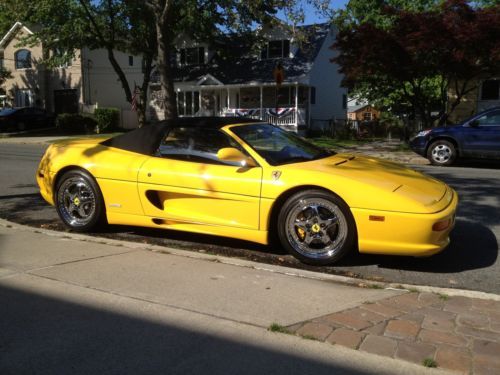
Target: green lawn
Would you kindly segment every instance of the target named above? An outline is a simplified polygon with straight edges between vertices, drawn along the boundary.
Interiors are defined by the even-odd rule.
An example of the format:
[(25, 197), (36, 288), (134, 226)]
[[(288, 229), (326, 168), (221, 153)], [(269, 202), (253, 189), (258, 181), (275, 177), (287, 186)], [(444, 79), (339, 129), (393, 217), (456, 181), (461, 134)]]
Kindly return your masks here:
[(341, 140), (333, 138), (327, 137), (314, 137), (312, 138), (307, 138), (307, 140), (318, 146), (326, 148), (340, 148), (351, 147), (367, 143), (370, 141), (362, 140)]

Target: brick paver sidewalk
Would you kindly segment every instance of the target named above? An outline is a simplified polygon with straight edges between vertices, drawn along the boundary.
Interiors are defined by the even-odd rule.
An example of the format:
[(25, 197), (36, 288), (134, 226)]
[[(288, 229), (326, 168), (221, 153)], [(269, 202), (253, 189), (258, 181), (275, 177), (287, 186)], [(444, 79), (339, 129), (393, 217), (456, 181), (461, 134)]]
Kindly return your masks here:
[(373, 303), (367, 303), (355, 308), (317, 318), (288, 327), (288, 331), (304, 337), (345, 346), (367, 352), (422, 364), (426, 361), (428, 365), (458, 371), (465, 374), (500, 374), (500, 302), (462, 297), (452, 297), (429, 293), (410, 292)]

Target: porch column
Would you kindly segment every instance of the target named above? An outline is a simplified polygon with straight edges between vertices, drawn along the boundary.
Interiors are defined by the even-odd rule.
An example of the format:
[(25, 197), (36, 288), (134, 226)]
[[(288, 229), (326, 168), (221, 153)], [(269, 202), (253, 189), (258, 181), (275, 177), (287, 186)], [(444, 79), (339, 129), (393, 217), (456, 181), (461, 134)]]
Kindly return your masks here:
[(299, 87), (298, 82), (295, 86), (295, 124), (297, 127), (298, 129), (298, 122), (299, 118), (298, 113), (298, 91)]
[(264, 120), (263, 105), (263, 86), (260, 86), (260, 118), (262, 120)]
[(310, 128), (311, 124), (311, 88), (312, 87), (308, 86), (308, 90), (307, 113), (307, 125), (306, 123), (307, 128)]
[(199, 96), (198, 94), (199, 100), (199, 109), (200, 115), (203, 115), (204, 111), (204, 108), (202, 108), (202, 89), (200, 86), (199, 91)]
[(230, 90), (228, 86), (227, 91), (227, 110), (229, 110), (231, 106), (230, 105)]

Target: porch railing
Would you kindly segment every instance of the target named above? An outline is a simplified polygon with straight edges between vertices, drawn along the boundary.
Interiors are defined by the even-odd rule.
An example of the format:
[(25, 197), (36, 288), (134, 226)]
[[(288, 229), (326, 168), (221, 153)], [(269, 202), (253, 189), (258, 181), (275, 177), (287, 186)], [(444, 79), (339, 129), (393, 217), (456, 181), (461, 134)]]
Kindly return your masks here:
[(282, 108), (261, 108), (254, 108), (244, 109), (228, 108), (224, 109), (221, 114), (228, 117), (248, 117), (262, 120), (275, 125), (287, 127), (292, 126), (305, 125), (305, 108), (299, 108), (298, 111), (292, 107), (284, 107)]

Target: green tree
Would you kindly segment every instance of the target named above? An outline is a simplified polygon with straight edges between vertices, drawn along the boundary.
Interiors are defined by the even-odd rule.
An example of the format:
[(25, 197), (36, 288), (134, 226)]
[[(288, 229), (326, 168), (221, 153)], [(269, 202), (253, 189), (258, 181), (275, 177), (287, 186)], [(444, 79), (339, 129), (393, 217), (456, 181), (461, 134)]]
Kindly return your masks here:
[[(357, 22), (344, 22), (345, 18), (340, 20), (341, 28), (335, 46), (340, 52), (335, 61), (341, 66), (341, 70), (345, 75), (345, 82), (358, 95), (393, 111), (406, 114), (406, 118), (418, 117), (425, 126), (431, 126), (437, 118), (440, 124), (444, 124), (451, 113), (467, 93), (476, 88), (479, 80), (498, 73), (500, 60), (499, 50), (500, 18), (499, 6), (484, 8), (474, 7), (462, 0), (449, 0), (437, 6), (428, 2), (426, 10), (406, 10), (401, 7), (385, 5), (379, 16)], [(454, 91), (454, 99), (448, 107), (448, 90)], [(433, 112), (438, 112), (438, 116), (433, 116)]]
[[(146, 98), (151, 75), (154, 65), (156, 50), (156, 34), (150, 26), (153, 21), (152, 14), (141, 0), (40, 0), (33, 2), (26, 0), (20, 0), (30, 7), (28, 21), (39, 26), (33, 35), (25, 39), (23, 43), (30, 44), (41, 42), (47, 50), (66, 52), (58, 54), (46, 54), (44, 62), (49, 66), (57, 66), (73, 57), (76, 50), (86, 47), (93, 49), (102, 48), (106, 50), (108, 59), (123, 88), (123, 93), (127, 102), (132, 103), (135, 99), (140, 127), (145, 124)], [(128, 52), (132, 54), (141, 55), (144, 61), (142, 82), (136, 87), (133, 82), (129, 82), (123, 68), (118, 62), (115, 55), (116, 51)]]
[(5, 81), (6, 80), (10, 78), (11, 78), (11, 72), (3, 67), (0, 67), (0, 86), (2, 86)]
[(18, 21), (24, 22), (30, 12), (31, 7), (30, 4), (25, 4), (22, 2), (11, 0), (2, 0), (0, 3), (0, 40), (14, 24), (17, 20)]

